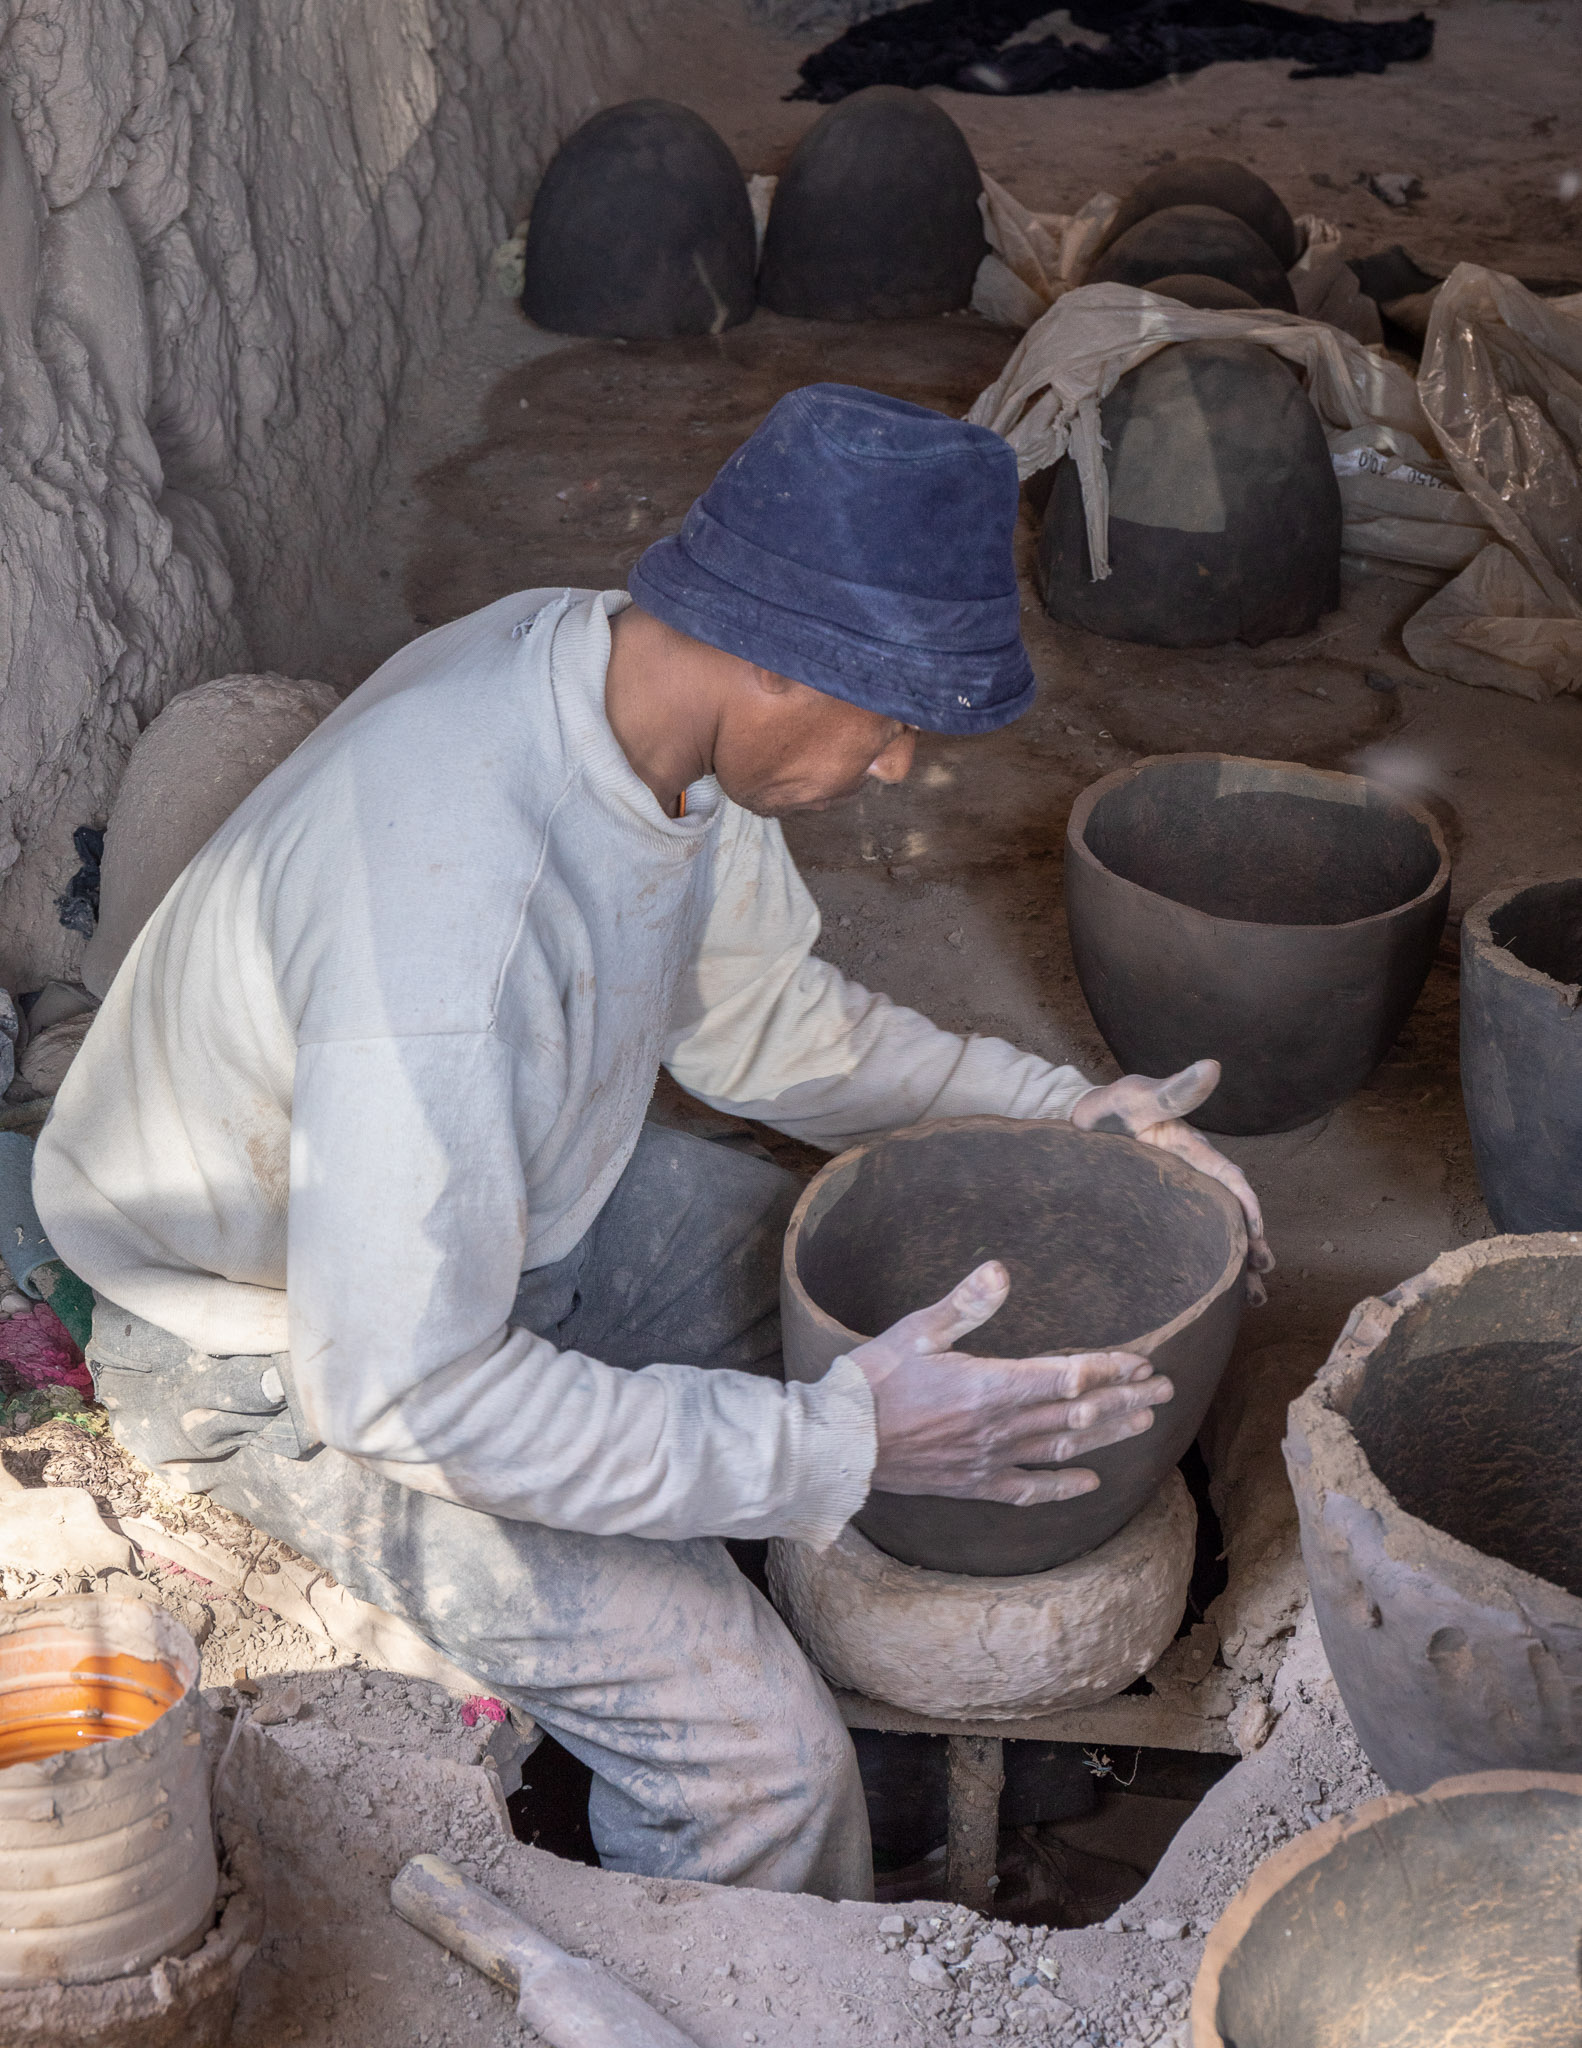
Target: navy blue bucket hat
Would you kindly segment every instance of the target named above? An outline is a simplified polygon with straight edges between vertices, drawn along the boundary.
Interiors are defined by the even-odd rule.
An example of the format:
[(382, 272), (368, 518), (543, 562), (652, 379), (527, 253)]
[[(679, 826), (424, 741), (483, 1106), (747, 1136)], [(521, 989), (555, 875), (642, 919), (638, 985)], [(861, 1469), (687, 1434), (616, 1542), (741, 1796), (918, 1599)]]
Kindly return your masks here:
[(988, 430), (863, 389), (821, 383), (782, 398), (691, 509), (679, 534), (653, 544), (632, 568), (628, 587), (634, 600), (658, 619), (706, 644), (902, 723), (948, 734), (980, 734), (1007, 724), (1029, 709), (1036, 684), (1019, 632), (1020, 601), (1011, 546), (1018, 506), (1017, 462), (1009, 444)]

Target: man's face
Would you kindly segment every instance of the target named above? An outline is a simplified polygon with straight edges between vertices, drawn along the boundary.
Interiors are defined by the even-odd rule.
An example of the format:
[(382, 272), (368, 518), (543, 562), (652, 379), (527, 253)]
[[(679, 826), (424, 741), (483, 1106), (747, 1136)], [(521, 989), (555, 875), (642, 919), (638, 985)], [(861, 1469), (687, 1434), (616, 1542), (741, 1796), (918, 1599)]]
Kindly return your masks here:
[(916, 728), (743, 663), (749, 678), (733, 696), (718, 729), (713, 770), (728, 797), (758, 815), (775, 817), (796, 811), (825, 809), (856, 796), (869, 777), (884, 783), (901, 782), (910, 770), (915, 749)]

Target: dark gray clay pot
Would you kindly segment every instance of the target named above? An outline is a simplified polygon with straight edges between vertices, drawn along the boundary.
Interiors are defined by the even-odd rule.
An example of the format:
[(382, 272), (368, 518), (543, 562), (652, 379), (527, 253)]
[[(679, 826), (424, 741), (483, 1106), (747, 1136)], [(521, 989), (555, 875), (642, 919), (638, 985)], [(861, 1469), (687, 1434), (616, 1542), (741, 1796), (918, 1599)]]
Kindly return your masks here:
[(1179, 303), (1201, 310), (1256, 310), (1257, 302), (1245, 291), (1220, 279), (1197, 273), (1179, 273), (1160, 278), (1151, 283), (1148, 289), (1158, 295), (1175, 299)]
[(832, 106), (802, 138), (774, 192), (758, 278), (758, 299), (774, 311), (795, 317), (841, 321), (930, 316), (966, 306), (987, 245), (977, 203), (982, 181), (969, 145), (944, 109), (919, 91), (876, 85)]
[(837, 1357), (944, 1295), (985, 1258), (999, 1258), (1011, 1271), (1012, 1291), (1003, 1309), (958, 1347), (974, 1355), (1011, 1357), (1096, 1349), (1131, 1349), (1148, 1355), (1177, 1390), (1146, 1434), (1080, 1460), (1101, 1476), (1098, 1491), (1067, 1501), (1023, 1508), (987, 1502), (873, 1493), (854, 1522), (869, 1541), (903, 1562), (934, 1570), (998, 1577), (1045, 1571), (1097, 1548), (1137, 1514), (1195, 1438), (1230, 1353), (1240, 1318), (1246, 1237), (1240, 1209), (1224, 1188), (1171, 1156), (1127, 1138), (1078, 1132), (1067, 1122), (974, 1117), (923, 1124), (858, 1146), (827, 1165), (804, 1192), (786, 1233), (782, 1272), (783, 1349), (787, 1379), (818, 1380)]
[(1107, 247), (1142, 220), (1164, 210), (1185, 206), (1209, 206), (1234, 216), (1260, 236), (1287, 272), (1299, 258), (1297, 231), (1288, 210), (1268, 183), (1234, 160), (1195, 156), (1164, 165), (1148, 173), (1123, 200), (1101, 247)]
[(1192, 2048), (1474, 2048), (1557, 2048), (1578, 2040), (1577, 1941), (1582, 1904), (1582, 1778), (1559, 1774), (1501, 1771), (1447, 1779), (1417, 1798), (1386, 1797), (1301, 1835), (1265, 1860), (1210, 1933), (1192, 1999)]
[(1091, 264), (1084, 279), (1087, 284), (1111, 282), (1146, 288), (1158, 277), (1187, 273), (1213, 275), (1247, 292), (1260, 307), (1296, 312), (1295, 294), (1281, 262), (1260, 235), (1235, 216), (1214, 206), (1182, 205), (1152, 213), (1112, 241)]
[(1326, 1654), (1360, 1742), (1390, 1787), (1415, 1792), (1446, 1775), (1491, 1768), (1582, 1771), (1582, 1236), (1553, 1233), (1485, 1240), (1448, 1254), (1389, 1294), (1359, 1304), (1313, 1386), (1291, 1405), (1285, 1455), (1299, 1511), (1303, 1556)]
[(1216, 754), (1147, 757), (1089, 787), (1071, 811), (1066, 840), (1065, 893), (1072, 952), (1088, 1007), (1122, 1069), (1163, 1077), (1204, 1056), (1221, 1061), (1221, 1085), (1190, 1121), (1215, 1132), (1246, 1134), (1289, 1130), (1335, 1107), (1367, 1077), (1399, 1034), (1428, 974), (1445, 920), (1451, 865), (1438, 824), (1422, 806), (1358, 776)]
[(1461, 1080), (1481, 1188), (1491, 1215), (1501, 1231), (1582, 1229), (1582, 928), (1582, 877), (1496, 891), (1480, 900), (1463, 918), (1461, 944)]
[(534, 200), (526, 241), (523, 309), (534, 322), (556, 332), (629, 338), (667, 338), (718, 332), (748, 319), (754, 308), (755, 232), (744, 180), (730, 149), (706, 120), (686, 107), (659, 99), (639, 99), (598, 112), (571, 135), (548, 167)]
[(1050, 616), (1108, 637), (1167, 646), (1220, 645), (1237, 639), (1252, 644), (1309, 630), (1338, 601), (1343, 509), (1323, 428), (1303, 388), (1280, 357), (1252, 342), (1192, 341), (1165, 348), (1130, 371), (1102, 402), (1100, 413), (1107, 478), (1109, 576), (1094, 580), (1081, 483), (1073, 460), (1057, 463), (1038, 541), (1038, 580)]

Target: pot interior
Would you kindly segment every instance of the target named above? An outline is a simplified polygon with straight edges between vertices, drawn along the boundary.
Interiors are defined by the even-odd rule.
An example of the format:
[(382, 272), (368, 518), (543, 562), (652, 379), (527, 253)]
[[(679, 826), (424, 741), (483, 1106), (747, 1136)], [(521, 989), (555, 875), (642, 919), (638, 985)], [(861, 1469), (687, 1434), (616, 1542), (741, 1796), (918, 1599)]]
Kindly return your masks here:
[(1535, 1257), (1479, 1268), (1458, 1286), (1443, 1288), (1399, 1321), (1371, 1355), (1347, 1414), (1352, 1430), (1374, 1473), (1404, 1510), (1473, 1549), (1582, 1596), (1582, 1257)]
[(1538, 1786), (1426, 1798), (1347, 1835), (1275, 1892), (1260, 1909), (1223, 1965), (1214, 2019), (1220, 2040), (1240, 2048), (1442, 2048), (1449, 2042), (1501, 2044), (1501, 2048), (1548, 2048), (1577, 2040), (1577, 1941), (1582, 1919), (1582, 1799), (1576, 1791)]
[(1283, 925), (1338, 925), (1388, 912), (1422, 894), (1434, 881), (1441, 859), (1432, 834), (1419, 817), (1386, 790), (1355, 777), (1335, 778), (1293, 764), (1187, 757), (1149, 763), (1098, 800), (1086, 823), (1084, 842), (1105, 868), (1154, 893), (1220, 919)]
[(1232, 1221), (1212, 1186), (1179, 1164), (1130, 1140), (1079, 1133), (1063, 1122), (995, 1127), (943, 1125), (879, 1141), (833, 1180), (829, 1201), (809, 1206), (797, 1252), (798, 1277), (814, 1302), (848, 1330), (867, 1337), (940, 1298), (984, 1259), (998, 1258), (1010, 1269), (1011, 1293), (1002, 1310), (958, 1345), (973, 1355), (1012, 1356), (1120, 1346), (1136, 1340), (1195, 1306), (1219, 1281), (1234, 1250)]
[(1510, 952), (1521, 964), (1565, 986), (1582, 985), (1582, 877), (1539, 884), (1516, 894), (1489, 915), (1489, 928), (1494, 943)]

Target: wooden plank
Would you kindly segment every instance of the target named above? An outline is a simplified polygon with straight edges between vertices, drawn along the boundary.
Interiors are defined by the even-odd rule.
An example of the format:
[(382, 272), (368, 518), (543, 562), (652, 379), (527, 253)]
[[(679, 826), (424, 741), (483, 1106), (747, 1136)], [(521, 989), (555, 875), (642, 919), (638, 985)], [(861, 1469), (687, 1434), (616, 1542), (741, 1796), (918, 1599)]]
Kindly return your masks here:
[(1073, 1743), (1099, 1748), (1141, 1747), (1174, 1749), (1235, 1756), (1240, 1753), (1222, 1717), (1198, 1715), (1153, 1696), (1123, 1695), (1091, 1707), (1075, 1708), (1033, 1718), (1010, 1720), (979, 1719), (952, 1721), (921, 1715), (852, 1693), (836, 1691), (836, 1701), (847, 1727), (879, 1731)]

